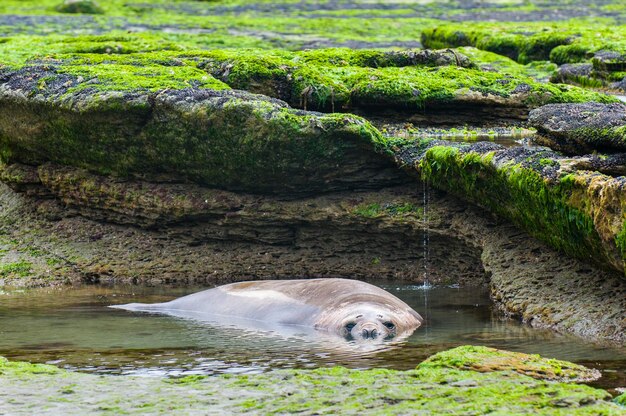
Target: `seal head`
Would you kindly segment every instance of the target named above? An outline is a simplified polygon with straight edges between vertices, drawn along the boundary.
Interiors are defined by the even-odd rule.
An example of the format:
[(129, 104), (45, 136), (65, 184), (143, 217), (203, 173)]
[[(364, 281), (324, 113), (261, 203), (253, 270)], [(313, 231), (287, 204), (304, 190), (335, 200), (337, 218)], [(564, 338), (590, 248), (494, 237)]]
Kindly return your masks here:
[(367, 302), (343, 302), (339, 308), (328, 308), (318, 318), (314, 326), (319, 330), (324, 330), (338, 334), (347, 340), (359, 343), (373, 343), (389, 341), (393, 339), (397, 340), (405, 338), (411, 334), (424, 322), (420, 315), (402, 301), (394, 297), (378, 297), (370, 295)]

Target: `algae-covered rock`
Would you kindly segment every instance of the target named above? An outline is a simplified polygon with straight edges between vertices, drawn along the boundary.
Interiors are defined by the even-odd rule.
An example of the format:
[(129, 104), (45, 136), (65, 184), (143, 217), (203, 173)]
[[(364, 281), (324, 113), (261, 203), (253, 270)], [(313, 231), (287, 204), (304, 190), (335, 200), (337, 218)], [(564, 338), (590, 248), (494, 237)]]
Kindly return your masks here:
[[(171, 413), (197, 413), (201, 412), (271, 414), (423, 414), (431, 415), (462, 414), (518, 414), (619, 415), (625, 413), (618, 405), (609, 401), (610, 395), (605, 391), (583, 385), (539, 380), (508, 370), (480, 372), (425, 363), (414, 370), (400, 371), (381, 369), (355, 370), (338, 367), (309, 370), (280, 370), (259, 374), (212, 376), (195, 375), (179, 379), (165, 380), (147, 377), (99, 376), (57, 370), (37, 372), (36, 368), (45, 370), (50, 367), (22, 363), (18, 365), (0, 361), (0, 399), (0, 411), (17, 415), (30, 414), (35, 406), (39, 412), (58, 413), (76, 412), (80, 413), (103, 412), (112, 414)], [(462, 364), (465, 352), (477, 347), (463, 347), (442, 354)], [(28, 394), (29, 402), (13, 399)], [(436, 354), (429, 362), (441, 361)], [(35, 388), (38, 395), (29, 394)], [(483, 350), (485, 356), (491, 353)]]
[(465, 46), (472, 46), (502, 55), (523, 63), (539, 60), (548, 60), (551, 52), (555, 47), (572, 43), (575, 37), (567, 33), (558, 32), (553, 30), (548, 32), (538, 31), (519, 32), (514, 24), (505, 24), (466, 25), (458, 24), (444, 25), (432, 28), (428, 28), (422, 32), (422, 43), (427, 47), (435, 48)]
[(482, 143), (470, 145), (439, 141), (423, 141), (416, 144), (390, 147), (399, 164), (410, 170), (416, 170), (435, 187), (445, 190), (488, 209), (494, 213), (510, 220), (534, 236), (571, 255), (624, 273), (626, 254), (624, 239), (626, 223), (626, 176), (612, 177), (598, 172), (577, 170), (579, 160), (540, 148), (505, 148), (496, 144)]
[(292, 110), (282, 102), (250, 93), (200, 88), (166, 89), (154, 91), (144, 88), (124, 90), (83, 86), (85, 78), (74, 75), (62, 74), (52, 68), (31, 67), (4, 73), (0, 92), (0, 153), (5, 161), (35, 165), (50, 162), (85, 168), (95, 172), (123, 177), (140, 177), (153, 180), (188, 181), (230, 189), (258, 192), (309, 192), (357, 187), (374, 188), (382, 184), (402, 180), (389, 163), (381, 159), (368, 149), (381, 138), (380, 133), (362, 118), (341, 114), (323, 115)]
[(619, 89), (623, 88), (622, 81), (626, 75), (626, 44), (623, 40), (626, 33), (624, 25), (607, 25), (602, 22), (574, 21), (549, 23), (533, 22), (522, 24), (511, 22), (493, 22), (468, 25), (464, 24), (447, 24), (425, 29), (422, 33), (422, 41), (425, 47), (436, 48), (470, 46), (502, 55), (522, 63), (537, 61), (550, 61), (561, 66), (557, 74), (552, 77), (552, 81), (576, 84), (585, 87)]
[(534, 355), (498, 350), (494, 348), (470, 346), (464, 346), (436, 354), (420, 364), (419, 368), (455, 368), (481, 372), (504, 371), (512, 371), (538, 379), (579, 382), (596, 380), (601, 376), (600, 372), (583, 366), (564, 361), (543, 358), (538, 355)]
[(605, 50), (601, 50), (596, 52), (591, 60), (594, 68), (600, 71), (606, 71), (610, 72), (619, 71), (626, 71), (626, 53), (618, 51)]
[(574, 154), (586, 154), (596, 150), (619, 151), (626, 151), (626, 105), (618, 103), (612, 104), (584, 103), (582, 104), (559, 104), (547, 105), (532, 111), (529, 117), (529, 121), (542, 135), (541, 142), (555, 149)]
[(374, 114), (392, 109), (418, 113), (453, 109), (458, 118), (460, 108), (472, 109), (475, 118), (477, 110), (484, 108), (502, 113), (504, 118), (525, 118), (529, 108), (548, 103), (597, 101), (612, 102), (615, 98), (567, 86), (557, 86), (540, 83), (518, 71), (505, 73), (480, 71), (464, 54), (454, 50), (434, 51), (382, 52), (364, 51), (340, 53), (336, 50), (294, 53), (231, 51), (217, 51), (206, 53), (199, 66), (216, 78), (234, 88), (268, 95), (285, 101), (294, 107), (326, 111), (347, 110), (359, 110), (368, 114)]
[(105, 12), (99, 4), (92, 0), (66, 0), (56, 7), (56, 11), (63, 13), (71, 13), (94, 14), (101, 14)]
[(601, 87), (603, 82), (596, 82), (595, 85), (591, 79), (593, 72), (593, 65), (589, 63), (576, 63), (572, 64), (565, 64), (561, 65), (551, 79), (554, 82), (571, 83), (592, 86)]

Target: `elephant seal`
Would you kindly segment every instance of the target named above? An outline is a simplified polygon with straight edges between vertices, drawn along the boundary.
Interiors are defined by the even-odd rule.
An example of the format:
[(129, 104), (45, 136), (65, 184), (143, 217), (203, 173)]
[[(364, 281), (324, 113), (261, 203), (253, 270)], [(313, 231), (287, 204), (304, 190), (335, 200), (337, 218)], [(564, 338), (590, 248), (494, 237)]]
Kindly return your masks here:
[(148, 304), (134, 303), (123, 305), (114, 305), (110, 307), (133, 311), (152, 312), (181, 316), (190, 316), (203, 319), (209, 318), (215, 321), (249, 321), (280, 326), (294, 326), (305, 327), (336, 334), (348, 340), (353, 340), (358, 342), (379, 340), (402, 339), (409, 336), (423, 321), (422, 317), (404, 302), (382, 289), (362, 281), (334, 278), (328, 279), (251, 281), (229, 284), (182, 297), (165, 303)]

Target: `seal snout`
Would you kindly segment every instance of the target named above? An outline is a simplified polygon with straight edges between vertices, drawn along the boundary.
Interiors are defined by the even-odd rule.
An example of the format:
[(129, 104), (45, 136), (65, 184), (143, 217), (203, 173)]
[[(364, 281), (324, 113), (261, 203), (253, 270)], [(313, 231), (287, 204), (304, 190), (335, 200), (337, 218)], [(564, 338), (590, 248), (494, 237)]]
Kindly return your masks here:
[(372, 323), (366, 323), (368, 324), (363, 324), (361, 327), (361, 334), (362, 338), (367, 339), (376, 339), (379, 334), (378, 326)]

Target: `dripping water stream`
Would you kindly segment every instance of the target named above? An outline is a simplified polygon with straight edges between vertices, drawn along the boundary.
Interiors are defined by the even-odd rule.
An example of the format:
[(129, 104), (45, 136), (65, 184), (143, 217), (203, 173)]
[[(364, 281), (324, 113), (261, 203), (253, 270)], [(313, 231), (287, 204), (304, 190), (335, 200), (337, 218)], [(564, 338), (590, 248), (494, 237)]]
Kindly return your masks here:
[[(429, 211), (429, 186), (426, 178), (422, 178), (423, 210), (423, 278), (422, 289), (424, 293), (424, 300), (423, 317), (427, 323), (429, 318), (428, 292), (431, 286), (429, 279), (429, 272), (430, 246), (430, 237), (428, 217)], [(427, 333), (428, 329), (428, 325), (426, 325), (425, 330)]]

